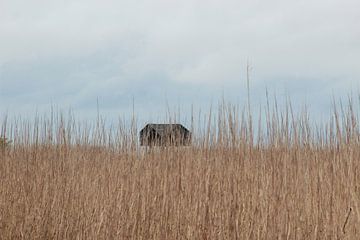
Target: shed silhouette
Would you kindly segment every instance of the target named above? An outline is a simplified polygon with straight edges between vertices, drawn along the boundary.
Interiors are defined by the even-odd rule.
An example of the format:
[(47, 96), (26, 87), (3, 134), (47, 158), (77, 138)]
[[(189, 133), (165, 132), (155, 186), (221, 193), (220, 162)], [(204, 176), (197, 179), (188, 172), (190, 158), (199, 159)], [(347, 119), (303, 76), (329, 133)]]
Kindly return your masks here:
[(189, 145), (191, 141), (191, 135), (190, 131), (180, 124), (147, 124), (140, 132), (140, 146), (168, 146), (170, 145), (181, 146)]

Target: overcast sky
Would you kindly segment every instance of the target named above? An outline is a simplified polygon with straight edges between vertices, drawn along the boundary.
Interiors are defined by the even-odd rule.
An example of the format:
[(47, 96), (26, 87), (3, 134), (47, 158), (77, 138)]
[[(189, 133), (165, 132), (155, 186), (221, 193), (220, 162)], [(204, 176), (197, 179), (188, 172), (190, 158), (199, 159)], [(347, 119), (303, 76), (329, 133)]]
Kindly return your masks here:
[(351, 92), (359, 93), (360, 79), (360, 0), (265, 0), (238, 1), (226, 0), (217, 1), (193, 0), (104, 0), (100, 1), (90, 0), (53, 1), (45, 0), (0, 0), (0, 113), (30, 115), (37, 111), (48, 111), (51, 105), (64, 109), (72, 108), (79, 117), (90, 117), (95, 115), (97, 98), (102, 113), (110, 118), (127, 115), (131, 111), (133, 98), (136, 112), (144, 119), (155, 120), (159, 114), (166, 112), (166, 106), (175, 106), (186, 112), (191, 106), (207, 108), (211, 102), (216, 103), (223, 94), (231, 102), (242, 104), (246, 98), (246, 66), (249, 61), (251, 65), (251, 94), (254, 104), (260, 104), (265, 97), (266, 88), (279, 97), (290, 96), (295, 104), (307, 103), (316, 111), (321, 111), (329, 105), (332, 95), (343, 96)]

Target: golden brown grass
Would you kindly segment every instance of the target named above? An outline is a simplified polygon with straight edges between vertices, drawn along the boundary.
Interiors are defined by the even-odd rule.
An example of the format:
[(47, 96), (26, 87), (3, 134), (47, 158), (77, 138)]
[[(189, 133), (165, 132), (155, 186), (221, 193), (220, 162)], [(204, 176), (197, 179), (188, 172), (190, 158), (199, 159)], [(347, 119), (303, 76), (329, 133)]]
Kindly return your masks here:
[[(115, 130), (106, 129), (101, 120), (94, 127), (84, 124), (77, 124), (71, 118), (66, 122), (62, 116), (43, 120), (37, 119), (33, 123), (15, 121), (2, 124), (2, 134), (14, 141), (0, 152), (0, 239), (360, 239), (360, 146), (359, 121), (354, 110), (354, 105), (351, 101), (348, 107), (335, 110), (328, 124), (324, 123), (316, 127), (310, 121), (306, 112), (294, 115), (290, 105), (281, 113), (267, 109), (263, 122), (253, 124), (250, 115), (239, 113), (234, 107), (222, 105), (216, 117), (209, 117), (205, 127), (198, 131), (192, 146), (181, 148), (172, 147), (151, 149), (146, 151), (137, 145), (136, 130), (134, 126), (127, 128), (120, 124)], [(253, 131), (253, 125), (258, 125), (257, 130)]]

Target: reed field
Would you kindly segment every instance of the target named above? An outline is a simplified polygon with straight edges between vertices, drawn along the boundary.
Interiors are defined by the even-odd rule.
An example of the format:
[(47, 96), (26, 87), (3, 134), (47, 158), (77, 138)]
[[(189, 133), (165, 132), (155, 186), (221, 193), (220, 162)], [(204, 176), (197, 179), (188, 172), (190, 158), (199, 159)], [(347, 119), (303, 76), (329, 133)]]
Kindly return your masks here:
[[(255, 116), (248, 106), (243, 108), (224, 103), (200, 116), (194, 112), (188, 127), (193, 132), (192, 145), (184, 147), (161, 147), (145, 148), (138, 145), (139, 127), (134, 117), (129, 125), (122, 122), (109, 126), (100, 118), (94, 123), (79, 122), (71, 116), (52, 112), (46, 117), (37, 117), (32, 120), (17, 118), (3, 117), (1, 124), (0, 179), (0, 239), (210, 239), (360, 239), (360, 135), (359, 102), (349, 97), (347, 101), (334, 103), (330, 115), (323, 122), (314, 122), (305, 107), (302, 111), (295, 111), (289, 102), (280, 108), (275, 101), (271, 101)], [(177, 121), (175, 116), (168, 121)]]

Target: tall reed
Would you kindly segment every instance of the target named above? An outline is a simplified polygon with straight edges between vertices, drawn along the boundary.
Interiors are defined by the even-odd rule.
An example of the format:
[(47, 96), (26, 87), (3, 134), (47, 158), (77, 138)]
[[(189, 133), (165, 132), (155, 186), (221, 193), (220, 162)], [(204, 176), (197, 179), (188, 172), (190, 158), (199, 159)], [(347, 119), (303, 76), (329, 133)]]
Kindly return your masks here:
[[(193, 138), (192, 145), (187, 147), (156, 147), (146, 150), (138, 145), (138, 123), (134, 115), (130, 124), (120, 120), (118, 124), (110, 126), (99, 116), (96, 122), (78, 122), (70, 113), (66, 115), (52, 111), (48, 117), (37, 117), (33, 120), (5, 118), (1, 125), (1, 136), (13, 141), (0, 151), (0, 239), (357, 239), (360, 234), (360, 181), (358, 172), (360, 168), (360, 123), (358, 113), (359, 105), (350, 97), (346, 104), (333, 104), (333, 112), (327, 121), (318, 123), (312, 121), (306, 108), (297, 113), (289, 100), (281, 110), (276, 100), (272, 102), (268, 99), (265, 109), (260, 109), (256, 118), (250, 108), (250, 104), (244, 108), (221, 101), (215, 113), (213, 107), (206, 115), (193, 113), (191, 119)], [(169, 115), (169, 121), (177, 121), (178, 117)]]

